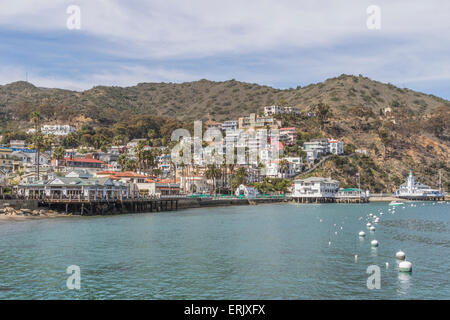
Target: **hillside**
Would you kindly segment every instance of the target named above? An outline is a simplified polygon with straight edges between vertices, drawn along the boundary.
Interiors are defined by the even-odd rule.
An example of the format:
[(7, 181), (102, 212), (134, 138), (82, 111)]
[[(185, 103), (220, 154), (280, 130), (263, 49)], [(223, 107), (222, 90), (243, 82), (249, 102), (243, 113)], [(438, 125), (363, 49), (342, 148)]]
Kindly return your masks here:
[(71, 121), (80, 114), (94, 119), (100, 123), (117, 121), (131, 112), (137, 114), (148, 114), (178, 118), (180, 120), (214, 119), (219, 121), (227, 119), (234, 119), (244, 114), (261, 111), (262, 106), (274, 104), (283, 100), (292, 105), (304, 109), (321, 101), (328, 104), (333, 108), (344, 110), (363, 105), (378, 113), (379, 109), (391, 105), (405, 104), (418, 115), (426, 113), (443, 104), (449, 105), (449, 101), (407, 89), (401, 89), (389, 84), (385, 84), (362, 77), (342, 75), (336, 78), (329, 79), (322, 83), (314, 84), (301, 88), (283, 90), (233, 80), (222, 82), (214, 82), (206, 80), (178, 84), (170, 83), (142, 83), (132, 87), (110, 87), (100, 86), (81, 92), (57, 89), (38, 88), (27, 82), (17, 82), (0, 86), (0, 116), (2, 120), (25, 119), (28, 115), (28, 111), (37, 107), (42, 108), (41, 113), (51, 119), (55, 118)]
[[(39, 88), (27, 82), (17, 82), (0, 86), (0, 127), (3, 134), (30, 127), (29, 116), (32, 111), (39, 111), (45, 122), (62, 122), (76, 125), (89, 124), (94, 127), (108, 128), (121, 123), (126, 127), (127, 122), (145, 115), (149, 117), (161, 117), (148, 120), (148, 127), (153, 123), (175, 119), (179, 121), (236, 119), (252, 112), (261, 112), (263, 106), (279, 103), (298, 107), (302, 111), (314, 110), (320, 102), (330, 107), (324, 119), (301, 117), (284, 119), (284, 125), (299, 127), (300, 143), (316, 137), (332, 137), (341, 139), (351, 148), (366, 148), (373, 163), (367, 164), (365, 160), (349, 158), (347, 163), (338, 164), (333, 158), (315, 171), (312, 175), (330, 175), (339, 179), (346, 184), (354, 184), (354, 173), (361, 170), (363, 186), (378, 185), (377, 190), (394, 188), (402, 182), (409, 169), (414, 169), (420, 181), (436, 186), (437, 180), (437, 171), (441, 169), (444, 181), (450, 181), (449, 163), (450, 145), (450, 102), (437, 97), (379, 82), (360, 76), (342, 75), (322, 82), (301, 88), (284, 90), (236, 81), (214, 82), (206, 80), (178, 84), (168, 83), (144, 83), (125, 88), (100, 86), (81, 92), (57, 89)], [(168, 122), (166, 131), (178, 124)], [(111, 139), (114, 134), (106, 132), (104, 136)], [(382, 111), (388, 107), (393, 111), (386, 114)]]

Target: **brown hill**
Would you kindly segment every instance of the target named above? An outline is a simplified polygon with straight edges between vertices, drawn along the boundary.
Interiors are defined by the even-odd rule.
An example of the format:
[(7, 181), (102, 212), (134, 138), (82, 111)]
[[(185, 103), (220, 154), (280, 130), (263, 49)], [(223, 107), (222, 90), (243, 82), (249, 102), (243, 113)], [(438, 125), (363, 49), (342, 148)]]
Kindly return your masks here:
[[(58, 89), (38, 88), (27, 82), (16, 82), (0, 87), (0, 127), (3, 133), (14, 130), (30, 127), (29, 114), (33, 111), (39, 111), (46, 122), (62, 122), (76, 124), (90, 123), (95, 126), (109, 127), (120, 121), (125, 121), (133, 115), (146, 115), (161, 116), (184, 121), (234, 119), (252, 112), (261, 112), (264, 105), (286, 104), (298, 107), (301, 111), (312, 110), (320, 103), (330, 106), (326, 119), (301, 117), (284, 119), (284, 124), (297, 126), (301, 137), (300, 141), (305, 141), (313, 137), (333, 137), (341, 139), (349, 146), (367, 149), (374, 164), (369, 164), (349, 158), (347, 163), (339, 165), (330, 160), (312, 174), (333, 175), (349, 184), (354, 182), (354, 173), (361, 169), (363, 177), (371, 177), (362, 181), (365, 185), (379, 185), (379, 189), (397, 187), (410, 168), (416, 170), (419, 180), (436, 186), (437, 171), (441, 169), (445, 181), (449, 181), (450, 121), (450, 102), (444, 99), (378, 82), (362, 76), (342, 75), (322, 82), (301, 88), (283, 90), (233, 80), (221, 82), (214, 82), (206, 80), (178, 84), (170, 83), (143, 83), (130, 87), (114, 87), (98, 86), (82, 92)], [(385, 113), (385, 108), (390, 108), (392, 112)]]

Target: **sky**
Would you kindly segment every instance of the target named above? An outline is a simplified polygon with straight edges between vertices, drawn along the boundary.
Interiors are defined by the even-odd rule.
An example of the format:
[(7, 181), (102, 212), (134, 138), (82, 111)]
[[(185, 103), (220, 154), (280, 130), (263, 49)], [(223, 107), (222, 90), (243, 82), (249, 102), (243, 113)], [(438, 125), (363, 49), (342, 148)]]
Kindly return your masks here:
[(98, 85), (132, 86), (142, 82), (181, 82), (205, 79), (217, 81), (236, 80), (267, 85), (278, 88), (293, 88), (319, 82), (344, 74), (363, 75), (376, 80), (450, 99), (450, 0), (415, 0), (294, 0), (188, 0), (154, 0), (148, 1), (124, 0), (0, 0), (0, 85), (24, 79), (40, 87), (53, 87), (82, 91)]

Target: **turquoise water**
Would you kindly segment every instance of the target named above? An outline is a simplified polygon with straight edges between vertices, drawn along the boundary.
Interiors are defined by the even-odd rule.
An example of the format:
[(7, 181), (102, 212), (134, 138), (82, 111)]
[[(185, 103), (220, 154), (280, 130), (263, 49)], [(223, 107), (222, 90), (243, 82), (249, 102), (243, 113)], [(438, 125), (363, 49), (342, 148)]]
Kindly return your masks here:
[[(431, 299), (450, 299), (450, 205), (445, 203), (417, 203), (396, 209), (395, 214), (388, 213), (388, 203), (356, 204), (321, 204), (315, 205), (285, 204), (193, 209), (181, 211), (101, 217), (79, 217), (21, 221), (0, 221), (0, 299)], [(81, 290), (69, 290), (66, 286), (66, 267), (77, 264), (81, 270)], [(366, 270), (369, 265), (379, 265), (381, 272), (381, 288), (371, 290), (366, 287), (367, 274)], [(413, 264), (412, 274), (398, 273), (395, 254), (401, 248)], [(373, 235), (366, 227), (369, 212), (381, 217)], [(376, 238), (380, 244), (377, 249), (372, 249), (369, 242)], [(357, 235), (363, 229), (367, 235), (362, 241)], [(359, 258), (355, 264), (355, 253)]]

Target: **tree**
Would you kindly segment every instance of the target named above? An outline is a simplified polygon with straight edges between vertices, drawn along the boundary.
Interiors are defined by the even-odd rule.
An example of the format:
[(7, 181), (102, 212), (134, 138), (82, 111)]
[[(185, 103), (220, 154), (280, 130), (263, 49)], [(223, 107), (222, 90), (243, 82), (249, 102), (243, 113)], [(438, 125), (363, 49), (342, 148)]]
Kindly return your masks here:
[(282, 177), (285, 178), (285, 174), (289, 167), (289, 163), (286, 159), (282, 159), (279, 163), (281, 174), (282, 172)]
[(35, 133), (33, 140), (34, 147), (36, 150), (37, 157), (36, 161), (37, 175), (37, 180), (40, 180), (40, 175), (39, 171), (40, 163), (39, 165), (40, 159), (40, 151), (42, 148), (44, 143), (43, 138), (40, 127), (40, 123), (41, 117), (39, 113), (35, 111), (31, 113), (30, 118), (34, 125)]
[(320, 122), (320, 126), (322, 130), (323, 128), (325, 123), (330, 115), (331, 115), (330, 108), (329, 106), (321, 102), (315, 106), (314, 109)]
[(127, 162), (128, 162), (129, 158), (128, 153), (124, 153), (120, 155), (119, 156), (117, 162), (121, 167), (121, 170), (124, 171), (125, 171), (125, 167)]
[(137, 158), (137, 164), (140, 172), (142, 172), (142, 167), (144, 156), (146, 141), (142, 140), (140, 140), (137, 145), (135, 149), (135, 154)]
[(56, 160), (57, 166), (58, 172), (59, 170), (59, 161), (64, 159), (65, 154), (65, 150), (64, 147), (60, 146), (59, 146), (54, 149), (52, 154), (52, 158)]
[(242, 184), (245, 184), (248, 176), (248, 173), (245, 167), (239, 167), (233, 177), (231, 181), (231, 186), (233, 190), (234, 190)]
[(220, 168), (216, 167), (216, 165), (214, 164), (209, 164), (211, 165), (207, 165), (207, 170), (206, 168), (205, 174), (206, 178), (211, 179), (212, 179), (213, 183), (213, 191), (215, 195), (216, 193), (216, 179), (221, 177), (221, 172)]

